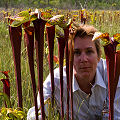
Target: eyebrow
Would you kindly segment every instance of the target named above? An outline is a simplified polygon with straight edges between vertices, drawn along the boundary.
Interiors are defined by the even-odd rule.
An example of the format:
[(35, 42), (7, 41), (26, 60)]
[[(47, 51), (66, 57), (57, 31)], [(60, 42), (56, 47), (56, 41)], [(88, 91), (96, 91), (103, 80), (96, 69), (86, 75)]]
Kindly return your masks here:
[[(91, 46), (88, 47), (84, 49), (93, 49), (93, 47)], [(79, 48), (76, 48), (74, 49), (75, 51), (80, 50)]]
[(92, 48), (94, 47), (90, 46), (85, 49), (94, 49)]

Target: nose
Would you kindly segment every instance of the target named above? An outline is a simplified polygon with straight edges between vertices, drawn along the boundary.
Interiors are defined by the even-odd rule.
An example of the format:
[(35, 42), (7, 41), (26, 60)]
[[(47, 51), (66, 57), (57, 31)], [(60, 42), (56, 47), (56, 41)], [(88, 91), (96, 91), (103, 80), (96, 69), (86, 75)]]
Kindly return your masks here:
[(88, 56), (84, 53), (82, 53), (79, 57), (80, 62), (87, 62), (88, 60)]

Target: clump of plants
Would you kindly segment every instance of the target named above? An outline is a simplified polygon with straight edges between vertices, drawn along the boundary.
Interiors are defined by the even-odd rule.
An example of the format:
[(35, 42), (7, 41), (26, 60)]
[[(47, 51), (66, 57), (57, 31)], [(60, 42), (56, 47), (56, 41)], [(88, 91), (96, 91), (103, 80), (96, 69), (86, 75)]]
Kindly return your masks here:
[[(52, 98), (52, 108), (54, 105), (54, 76), (53, 71), (54, 65), (53, 67), (53, 62), (54, 54), (53, 56), (54, 45), (54, 41), (55, 33), (56, 33), (58, 41), (59, 57), (60, 79), (60, 90), (61, 106), (62, 120), (64, 117), (64, 109), (62, 98), (63, 100), (63, 71), (64, 51), (66, 45), (66, 56), (67, 60), (66, 64), (67, 68), (67, 76), (69, 76), (69, 61), (68, 56), (69, 58), (68, 49), (68, 44), (69, 28), (72, 22), (71, 20), (67, 18), (66, 19), (64, 15), (59, 15), (53, 16), (50, 11), (42, 12), (38, 10), (34, 11), (36, 12), (31, 12), (31, 10), (27, 10), (29, 11), (23, 11), (12, 17), (7, 17), (8, 19), (9, 29), (10, 39), (12, 47), (14, 61), (15, 69), (15, 73), (17, 86), (18, 100), (18, 107), (22, 108), (23, 107), (22, 100), (22, 95), (21, 74), (21, 50), (21, 46), (22, 28), (23, 28), (25, 33), (24, 36), (27, 49), (30, 72), (32, 84), (35, 106), (36, 120), (38, 120), (38, 113), (37, 98), (37, 94), (36, 89), (37, 89), (35, 80), (34, 63), (34, 47), (36, 51), (37, 70), (38, 74), (38, 90), (40, 94), (40, 105), (42, 120), (46, 119), (45, 118), (44, 104), (43, 87), (43, 58), (44, 52), (43, 54), (44, 48), (44, 30), (46, 27), (46, 31), (49, 51), (49, 65), (51, 77), (51, 81), (52, 85), (51, 84)], [(64, 34), (61, 34), (59, 30), (55, 29), (55, 25), (64, 30)], [(68, 93), (68, 97), (69, 97), (69, 77), (67, 77), (68, 85), (67, 89)], [(69, 106), (66, 110), (69, 117), (69, 108)], [(34, 43), (34, 33), (35, 35), (35, 46)], [(67, 107), (69, 104), (69, 100), (68, 98)]]
[(98, 36), (94, 39), (92, 40), (100, 39), (103, 41), (101, 42), (104, 48), (106, 59), (107, 68), (108, 82), (109, 98), (109, 120), (113, 120), (114, 118), (114, 100), (116, 91), (119, 78), (120, 72), (120, 51), (118, 50), (116, 50), (118, 44), (120, 44), (120, 34), (118, 33), (114, 35), (112, 36), (114, 37), (110, 37), (109, 34), (110, 33), (96, 33), (96, 36)]
[(1, 72), (7, 77), (3, 79), (0, 80), (3, 82), (3, 92), (0, 92), (0, 97), (3, 97), (3, 99), (5, 102), (5, 106), (3, 105), (0, 109), (0, 119), (3, 120), (23, 120), (21, 119), (26, 118), (26, 113), (21, 110), (23, 109), (19, 108), (12, 108), (10, 100), (10, 85), (8, 73), (10, 71), (0, 71)]

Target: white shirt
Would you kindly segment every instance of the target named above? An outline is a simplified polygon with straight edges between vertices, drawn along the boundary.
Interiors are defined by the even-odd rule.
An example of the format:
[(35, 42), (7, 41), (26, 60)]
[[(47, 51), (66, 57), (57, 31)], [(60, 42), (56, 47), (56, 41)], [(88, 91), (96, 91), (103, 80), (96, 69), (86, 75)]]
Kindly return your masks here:
[[(99, 116), (101, 116), (103, 120), (108, 120), (108, 118), (109, 114), (107, 113), (103, 115), (102, 112), (104, 110), (108, 110), (109, 105), (108, 90), (108, 83), (107, 74), (106, 61), (102, 59), (101, 59), (97, 66), (96, 73), (95, 82), (92, 88), (91, 89), (92, 92), (91, 97), (80, 89), (78, 84), (73, 74), (73, 108), (74, 120), (98, 120), (99, 118)], [(54, 70), (55, 94), (55, 100), (59, 110), (60, 110), (59, 105), (60, 107), (60, 87), (59, 72), (59, 68), (58, 68)], [(114, 103), (114, 120), (120, 120), (120, 79), (117, 86), (117, 88)], [(48, 75), (48, 76), (44, 83), (44, 89), (43, 87), (44, 95), (44, 101), (46, 101), (50, 96), (51, 98), (51, 84), (50, 75)], [(63, 90), (64, 108), (64, 113), (66, 112), (67, 102), (66, 103), (67, 97), (67, 88), (66, 73), (66, 69), (64, 66), (63, 71)], [(27, 116), (27, 120), (35, 120), (35, 108), (33, 107), (29, 109)], [(38, 99), (37, 97), (38, 103), (38, 107), (40, 107), (40, 98), (38, 93)], [(45, 107), (45, 111), (47, 114), (46, 105)], [(41, 117), (42, 116), (39, 116), (39, 120)]]

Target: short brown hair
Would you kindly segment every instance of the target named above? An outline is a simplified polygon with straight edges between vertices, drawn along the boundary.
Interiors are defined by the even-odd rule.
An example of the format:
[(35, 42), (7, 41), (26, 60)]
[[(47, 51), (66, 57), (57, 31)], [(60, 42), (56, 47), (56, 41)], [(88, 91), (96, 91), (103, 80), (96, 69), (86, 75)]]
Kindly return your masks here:
[[(95, 32), (97, 32), (97, 29), (92, 26), (88, 25), (81, 25), (79, 26), (75, 27), (77, 28), (72, 28), (76, 30), (72, 31), (71, 29), (70, 34), (69, 40), (70, 39), (71, 41), (71, 39), (75, 40), (76, 37), (84, 38), (85, 36), (89, 36), (93, 37)], [(92, 41), (94, 42), (96, 48), (97, 54), (100, 59), (101, 56), (101, 49), (100, 42), (101, 41), (97, 40)]]

